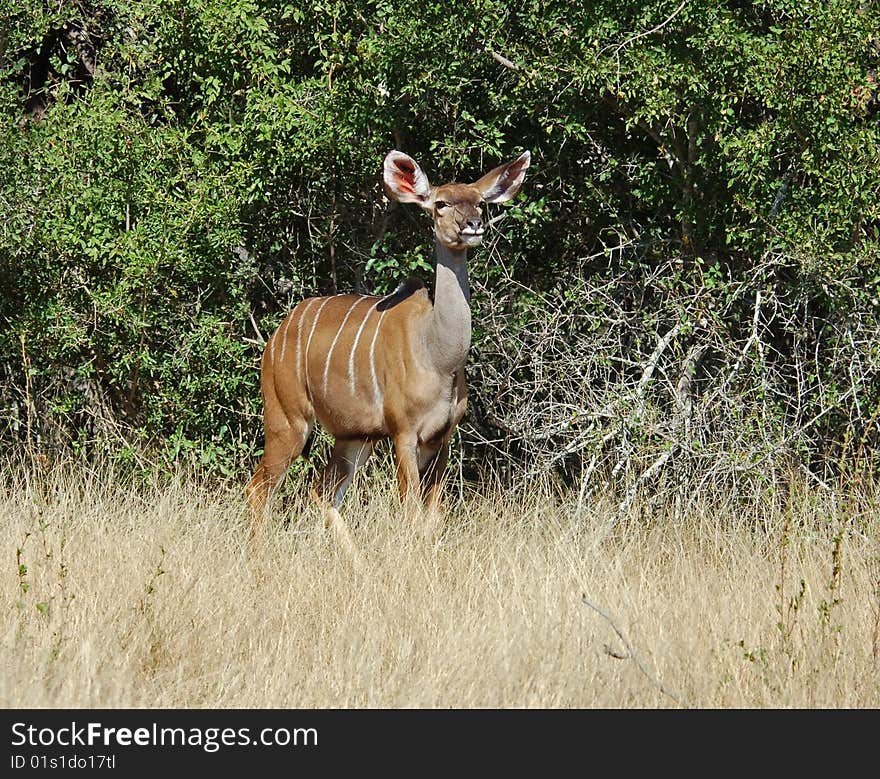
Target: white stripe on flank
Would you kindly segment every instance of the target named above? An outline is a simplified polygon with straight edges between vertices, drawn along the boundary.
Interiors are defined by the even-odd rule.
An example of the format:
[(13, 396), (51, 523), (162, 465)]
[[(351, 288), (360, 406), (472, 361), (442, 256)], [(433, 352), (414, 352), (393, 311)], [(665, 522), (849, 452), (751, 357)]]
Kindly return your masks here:
[(354, 339), (350, 354), (348, 368), (348, 373), (350, 389), (350, 393), (353, 397), (356, 393), (355, 382), (354, 363), (356, 350), (362, 333), (367, 322), (381, 300), (377, 300), (367, 311)]
[(318, 298), (311, 298), (306, 302), (301, 315), (297, 333), (297, 347), (295, 360), (297, 377), (298, 381), (302, 382), (301, 369), (302, 343), (303, 326), (305, 321), (305, 317), (308, 311), (317, 299)]
[(377, 379), (374, 360), (374, 351), (377, 338), (383, 317), (387, 313), (387, 309), (381, 312), (371, 344), (369, 353), (370, 363), (370, 369), (373, 386), (374, 396), (377, 407), (381, 408), (382, 402), (382, 396)]
[(354, 309), (365, 297), (361, 295), (356, 299), (347, 312), (342, 321), (327, 353), (326, 358), (325, 367), (323, 375), (322, 391), (326, 397), (327, 385), (331, 358), (338, 340), (345, 327), (348, 320)]
[(274, 369), (275, 360), (274, 355), (275, 337), (277, 333), (277, 329), (270, 337), (268, 345), (269, 349), (270, 359), (270, 364)]
[(282, 343), (280, 359), (283, 364), (286, 347), (287, 333), (293, 319), (293, 313), (288, 315), (287, 321), (286, 321), (282, 338)]
[(321, 305), (318, 309), (310, 331), (306, 345), (305, 356), (305, 383), (308, 397), (310, 401), (312, 401), (312, 397), (310, 389), (308, 365), (309, 353), (310, 344), (321, 313), (326, 304), (336, 296), (332, 296), (324, 299)]

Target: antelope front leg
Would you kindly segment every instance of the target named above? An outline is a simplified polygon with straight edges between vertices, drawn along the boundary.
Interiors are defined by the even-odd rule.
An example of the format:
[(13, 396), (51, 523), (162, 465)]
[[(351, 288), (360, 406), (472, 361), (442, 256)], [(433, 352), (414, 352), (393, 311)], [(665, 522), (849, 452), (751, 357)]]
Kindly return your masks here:
[(442, 515), (440, 504), (444, 479), (444, 474), (449, 456), (449, 442), (447, 438), (436, 448), (425, 446), (419, 447), (419, 469), (422, 495), (426, 509), (426, 530), (430, 534), (435, 536), (441, 525)]
[(397, 436), (394, 443), (397, 465), (397, 476), (400, 499), (404, 514), (408, 520), (413, 521), (418, 514), (419, 507), (420, 485), (418, 450), (418, 443), (415, 435)]

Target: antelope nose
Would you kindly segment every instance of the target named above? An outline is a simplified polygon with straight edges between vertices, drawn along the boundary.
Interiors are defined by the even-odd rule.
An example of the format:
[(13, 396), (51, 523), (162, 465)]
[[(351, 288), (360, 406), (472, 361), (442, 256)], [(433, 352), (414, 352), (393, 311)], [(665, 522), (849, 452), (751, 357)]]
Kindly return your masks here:
[(473, 232), (481, 232), (483, 228), (482, 227), (482, 219), (478, 218), (471, 219), (467, 219), (466, 221), (468, 229)]

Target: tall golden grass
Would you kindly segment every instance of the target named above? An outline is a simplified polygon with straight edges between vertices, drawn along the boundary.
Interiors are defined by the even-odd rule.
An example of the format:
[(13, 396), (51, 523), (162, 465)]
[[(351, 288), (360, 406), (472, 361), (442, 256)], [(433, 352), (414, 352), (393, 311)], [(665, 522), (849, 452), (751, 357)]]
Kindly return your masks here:
[(123, 484), (112, 475), (70, 465), (43, 474), (11, 467), (5, 471), (0, 509), (3, 542), (0, 704), (4, 707), (879, 707), (880, 695), (880, 525), (873, 495), (817, 492), (800, 485), (747, 500), (729, 495), (693, 496), (685, 512), (643, 501), (619, 518), (610, 499), (584, 505), (545, 484), (520, 491), (497, 488), (450, 499), (445, 525), (437, 539), (429, 539), (401, 518), (391, 481), (379, 471), (352, 489), (343, 510), (366, 565), (360, 573), (328, 533), (296, 483), (272, 523), (261, 540), (250, 544), (240, 485), (212, 486), (184, 474), (149, 484)]

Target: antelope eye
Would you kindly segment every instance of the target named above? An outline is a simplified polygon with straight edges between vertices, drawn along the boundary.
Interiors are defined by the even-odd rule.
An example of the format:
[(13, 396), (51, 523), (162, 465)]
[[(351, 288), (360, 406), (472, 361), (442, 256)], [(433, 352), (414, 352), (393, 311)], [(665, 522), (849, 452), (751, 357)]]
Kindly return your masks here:
[(436, 201), (435, 203), (435, 207), (438, 211), (446, 208), (449, 204), (445, 201), (440, 200), (442, 201)]

